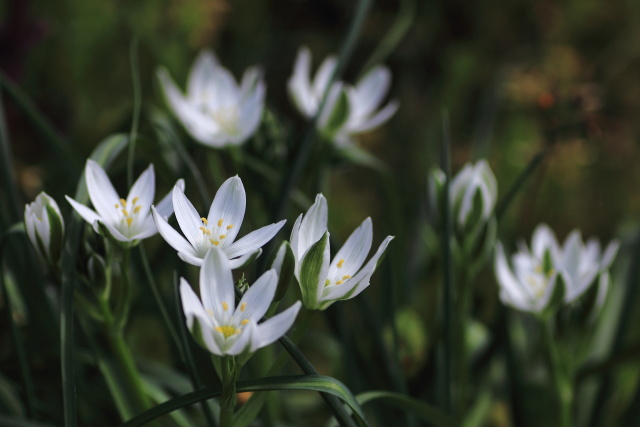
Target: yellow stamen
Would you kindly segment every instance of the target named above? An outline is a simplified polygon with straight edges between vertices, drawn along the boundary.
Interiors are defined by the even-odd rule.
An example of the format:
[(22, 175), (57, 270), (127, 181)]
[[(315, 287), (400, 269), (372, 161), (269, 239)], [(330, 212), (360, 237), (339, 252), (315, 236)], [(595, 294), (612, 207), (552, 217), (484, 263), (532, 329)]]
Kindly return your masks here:
[(227, 338), (240, 332), (241, 331), (231, 326), (219, 326), (215, 328), (215, 330), (223, 334), (225, 338)]
[(139, 199), (139, 197), (135, 197), (132, 201), (132, 204), (135, 205)]
[(136, 206), (133, 211), (134, 214), (136, 214), (141, 210), (142, 206), (140, 205), (138, 206)]
[(345, 261), (344, 259), (340, 259), (338, 263), (337, 262), (337, 267), (340, 268), (342, 268)]
[(247, 319), (245, 319), (241, 321), (241, 325), (245, 325), (249, 323), (249, 320)]
[(208, 220), (206, 218), (202, 217), (201, 220), (205, 225), (208, 225)]
[(351, 279), (352, 277), (353, 276), (346, 275), (341, 278), (344, 280)]
[(206, 228), (202, 226), (198, 228), (204, 233), (202, 234), (209, 235), (210, 235), (211, 231)]
[(120, 199), (120, 203), (121, 203), (123, 207), (126, 207), (126, 200), (122, 199)]
[(340, 280), (336, 282), (336, 285), (341, 285), (339, 284), (345, 283), (341, 280)]
[(212, 310), (208, 310), (208, 309), (206, 310), (207, 314), (209, 314), (210, 316), (214, 316), (214, 314)]
[(214, 246), (218, 246), (220, 242), (212, 239), (210, 239), (210, 241)]
[(133, 218), (129, 217), (127, 218), (126, 219), (127, 225), (130, 227), (133, 221)]
[(218, 227), (222, 226), (222, 225), (224, 221), (223, 219), (219, 219), (217, 223)]
[(226, 302), (222, 302), (223, 311), (227, 311), (229, 308), (228, 304)]
[(240, 307), (240, 311), (243, 312), (245, 311), (246, 307), (246, 302), (243, 302)]
[(119, 209), (120, 207), (120, 205), (116, 203), (115, 206), (116, 209)]
[(227, 226), (226, 229), (229, 230), (233, 228), (234, 226), (231, 224)]
[(127, 210), (125, 209), (120, 210), (122, 211), (122, 212), (125, 216), (126, 217), (130, 216), (129, 215)]
[(224, 235), (220, 235), (219, 238), (219, 239), (223, 240), (222, 239), (226, 238), (226, 235), (222, 234)]

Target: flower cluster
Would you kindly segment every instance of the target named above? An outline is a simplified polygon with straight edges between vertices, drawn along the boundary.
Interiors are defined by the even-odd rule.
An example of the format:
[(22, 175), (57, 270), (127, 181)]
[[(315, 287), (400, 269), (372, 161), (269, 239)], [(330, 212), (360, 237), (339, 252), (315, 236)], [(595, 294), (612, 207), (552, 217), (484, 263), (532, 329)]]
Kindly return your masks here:
[(561, 246), (550, 228), (544, 224), (537, 227), (533, 235), (530, 250), (523, 241), (517, 253), (512, 256), (509, 264), (501, 243), (497, 245), (495, 261), (495, 270), (500, 288), (500, 298), (506, 304), (523, 311), (538, 313), (555, 308), (553, 304), (569, 304), (577, 300), (592, 286), (598, 286), (597, 295), (598, 304), (602, 303), (607, 292), (609, 281), (608, 270), (614, 259), (620, 244), (616, 241), (610, 242), (603, 253), (598, 240), (590, 239), (585, 245), (578, 230), (572, 231)]

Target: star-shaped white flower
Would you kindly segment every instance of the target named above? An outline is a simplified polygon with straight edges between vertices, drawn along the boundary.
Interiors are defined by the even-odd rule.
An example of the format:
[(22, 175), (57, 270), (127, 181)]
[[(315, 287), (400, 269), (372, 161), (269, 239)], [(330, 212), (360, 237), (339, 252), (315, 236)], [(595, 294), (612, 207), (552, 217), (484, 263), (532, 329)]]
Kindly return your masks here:
[[(382, 109), (378, 110), (389, 89), (391, 82), (391, 74), (388, 68), (381, 66), (377, 66), (370, 71), (354, 86), (338, 81), (331, 86), (324, 109), (318, 120), (318, 128), (326, 134), (338, 145), (347, 145), (352, 143), (352, 135), (363, 133), (378, 127), (389, 119), (396, 111), (399, 105), (397, 101), (391, 101)], [(311, 82), (311, 51), (304, 46), (298, 53), (293, 74), (288, 83), (289, 94), (297, 109), (307, 118), (313, 118), (318, 110), (324, 93), (337, 64), (336, 58), (332, 56), (325, 59), (316, 73), (315, 78)]]
[(291, 247), (296, 261), (295, 274), (301, 287), (304, 305), (309, 309), (323, 310), (336, 301), (353, 298), (369, 286), (371, 277), (393, 236), (387, 236), (371, 259), (363, 266), (372, 244), (372, 220), (368, 218), (351, 234), (343, 246), (330, 261), (330, 253), (329, 234), (327, 230), (328, 210), (326, 200), (322, 194), (318, 194), (314, 203), (304, 215), (300, 215), (293, 227), (291, 238)]
[[(95, 231), (100, 232), (99, 223), (103, 224), (115, 240), (125, 243), (133, 243), (156, 234), (157, 229), (151, 217), (150, 210), (155, 194), (155, 175), (153, 165), (149, 166), (134, 183), (126, 199), (120, 197), (114, 188), (106, 173), (98, 163), (90, 159), (86, 162), (85, 173), (85, 178), (90, 199), (95, 211), (81, 204), (68, 196), (65, 196), (67, 200), (83, 219), (92, 225)], [(173, 213), (173, 207), (168, 194), (157, 206), (158, 213), (166, 219)], [(177, 187), (184, 188), (184, 181), (180, 179), (176, 182)]]
[(221, 248), (229, 259), (231, 268), (238, 268), (260, 254), (262, 246), (274, 237), (286, 221), (284, 220), (258, 229), (235, 241), (244, 217), (246, 205), (246, 195), (241, 179), (236, 176), (226, 180), (219, 189), (212, 203), (207, 217), (201, 217), (180, 188), (175, 187), (172, 194), (173, 205), (178, 223), (185, 237), (181, 235), (160, 215), (152, 208), (153, 213), (159, 232), (168, 243), (177, 251), (180, 258), (191, 265), (200, 266), (208, 251), (213, 247)]
[(188, 327), (198, 342), (214, 354), (222, 356), (227, 355), (236, 355), (247, 352), (251, 353), (276, 341), (292, 326), (301, 306), (300, 300), (286, 310), (263, 322), (259, 323), (273, 300), (276, 291), (278, 279), (275, 270), (269, 270), (258, 279), (246, 292), (236, 307), (233, 280), (229, 260), (222, 249), (215, 247), (208, 251), (200, 271), (200, 300), (185, 279), (181, 279), (180, 288), (184, 312)]
[(186, 96), (179, 90), (165, 69), (158, 70), (158, 75), (171, 109), (194, 139), (205, 145), (216, 147), (241, 144), (255, 132), (260, 122), (265, 98), (266, 86), (262, 79), (260, 70), (254, 66), (246, 70), (239, 86), (229, 71), (220, 65), (213, 52), (205, 50), (199, 54), (191, 70), (188, 81)]

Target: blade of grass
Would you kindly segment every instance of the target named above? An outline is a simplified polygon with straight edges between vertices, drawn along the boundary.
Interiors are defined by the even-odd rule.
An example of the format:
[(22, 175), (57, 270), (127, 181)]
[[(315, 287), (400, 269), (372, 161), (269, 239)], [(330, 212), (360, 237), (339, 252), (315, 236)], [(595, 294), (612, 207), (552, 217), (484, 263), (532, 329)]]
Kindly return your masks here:
[(547, 154), (547, 150), (542, 150), (534, 156), (517, 178), (513, 185), (509, 189), (498, 205), (495, 210), (496, 219), (500, 220), (524, 185), (527, 180), (544, 159)]
[(9, 196), (6, 202), (9, 206), (11, 210), (11, 222), (15, 222), (19, 221), (21, 217), (19, 207), (23, 205), (22, 201), (18, 195), (18, 185), (14, 172), (12, 151), (9, 140), (9, 135), (5, 119), (3, 97), (0, 89), (0, 170), (2, 170), (2, 186)]
[(141, 93), (139, 69), (138, 50), (138, 39), (134, 35), (130, 48), (130, 60), (133, 91), (133, 98), (134, 102), (133, 109), (132, 124), (129, 137), (129, 146), (127, 164), (127, 180), (129, 188), (133, 185), (133, 168), (135, 148), (138, 130), (139, 119), (141, 106)]
[(404, 411), (409, 412), (417, 416), (430, 425), (437, 427), (452, 427), (456, 425), (454, 420), (447, 414), (437, 408), (425, 403), (420, 400), (398, 393), (387, 391), (370, 391), (356, 395), (356, 400), (362, 405), (376, 400), (380, 400), (389, 405), (394, 406)]

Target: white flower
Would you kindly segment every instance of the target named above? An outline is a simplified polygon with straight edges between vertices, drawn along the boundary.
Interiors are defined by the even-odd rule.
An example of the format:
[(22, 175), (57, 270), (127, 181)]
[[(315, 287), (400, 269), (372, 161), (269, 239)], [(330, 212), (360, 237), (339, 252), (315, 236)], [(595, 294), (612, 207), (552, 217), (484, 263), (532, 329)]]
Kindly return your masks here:
[[(468, 163), (457, 173), (451, 182), (450, 191), (450, 202), (452, 213), (458, 227), (462, 229), (467, 226), (473, 227), (477, 224), (487, 222), (492, 214), (496, 204), (498, 191), (496, 178), (486, 160), (480, 160), (474, 164)], [(431, 203), (437, 216), (441, 212), (440, 199), (445, 178), (444, 172), (438, 168), (431, 172), (429, 183), (430, 187)]]
[[(391, 101), (382, 109), (377, 111), (390, 86), (391, 76), (389, 69), (383, 66), (377, 66), (366, 74), (355, 86), (349, 85), (342, 82), (334, 82), (330, 89), (325, 107), (318, 120), (317, 127), (338, 145), (347, 145), (352, 143), (351, 135), (367, 132), (386, 122), (396, 111), (399, 105), (397, 101)], [(310, 77), (311, 59), (311, 51), (305, 47), (299, 50), (295, 65), (293, 74), (288, 83), (289, 94), (296, 107), (305, 117), (309, 119), (315, 116), (319, 108), (324, 93), (337, 64), (336, 58), (332, 56), (325, 59), (318, 70), (312, 82)]]
[(504, 303), (523, 311), (539, 313), (549, 307), (556, 287), (562, 282), (563, 302), (568, 305), (582, 296), (590, 286), (594, 285), (600, 276), (597, 300), (598, 305), (602, 303), (608, 287), (609, 277), (608, 270), (617, 252), (619, 246), (617, 242), (611, 242), (601, 257), (600, 244), (592, 238), (585, 247), (577, 230), (572, 232), (561, 247), (558, 243), (554, 234), (548, 226), (542, 224), (537, 227), (533, 234), (531, 251), (524, 243), (519, 244), (519, 251), (512, 256), (511, 267), (507, 261), (502, 245), (498, 242), (495, 260), (495, 270), (500, 290), (500, 298)]
[(186, 96), (178, 89), (165, 69), (158, 70), (158, 75), (171, 109), (194, 139), (205, 145), (216, 147), (241, 144), (255, 132), (260, 122), (264, 103), (266, 88), (258, 68), (252, 67), (246, 70), (239, 86), (229, 71), (220, 65), (214, 54), (206, 50), (200, 53), (193, 66), (188, 79)]
[(55, 200), (48, 196), (45, 192), (41, 192), (36, 198), (35, 201), (25, 206), (24, 218), (27, 235), (40, 257), (47, 262), (52, 264), (57, 262), (60, 257), (63, 242), (64, 232), (64, 222), (59, 208)]
[[(68, 201), (84, 220), (91, 224), (96, 232), (100, 232), (99, 223), (103, 224), (114, 238), (120, 242), (131, 243), (155, 235), (157, 229), (150, 215), (150, 210), (155, 194), (155, 177), (153, 165), (149, 166), (140, 176), (133, 185), (125, 199), (119, 197), (107, 175), (100, 165), (89, 158), (86, 163), (85, 172), (85, 178), (90, 199), (96, 211), (84, 206), (68, 196), (65, 196)], [(157, 209), (163, 217), (168, 218), (173, 212), (171, 200), (168, 195), (157, 205)], [(184, 180), (178, 180), (175, 186), (184, 188)]]
[(236, 176), (226, 180), (219, 189), (212, 203), (207, 217), (201, 217), (180, 188), (175, 187), (172, 195), (176, 218), (181, 229), (186, 239), (168, 224), (166, 220), (153, 209), (153, 214), (159, 231), (163, 238), (177, 251), (180, 258), (191, 265), (200, 266), (207, 252), (213, 247), (218, 247), (224, 251), (230, 260), (231, 268), (238, 268), (260, 254), (262, 246), (275, 236), (284, 224), (285, 220), (263, 227), (248, 234), (239, 240), (234, 242), (243, 221), (246, 205), (246, 195), (241, 179)]
[(202, 301), (198, 298), (186, 280), (182, 278), (180, 288), (183, 307), (188, 327), (196, 339), (212, 353), (222, 356), (227, 355), (236, 355), (247, 352), (253, 352), (276, 341), (292, 326), (302, 304), (298, 301), (281, 313), (261, 323), (258, 323), (267, 311), (274, 297), (278, 279), (275, 270), (269, 270), (264, 274), (250, 287), (236, 306), (234, 288), (230, 264), (226, 254), (219, 248), (214, 247), (206, 255), (200, 271), (200, 293)]
[(300, 215), (293, 227), (291, 238), (291, 245), (295, 259), (295, 274), (301, 288), (304, 306), (310, 309), (323, 310), (336, 301), (353, 298), (367, 287), (381, 257), (394, 236), (387, 236), (371, 259), (363, 266), (372, 244), (372, 223), (370, 218), (365, 219), (361, 225), (354, 231), (330, 262), (330, 253), (329, 234), (327, 230), (328, 209), (326, 200), (322, 194), (318, 194), (314, 203), (304, 215)]

